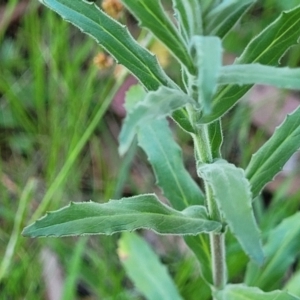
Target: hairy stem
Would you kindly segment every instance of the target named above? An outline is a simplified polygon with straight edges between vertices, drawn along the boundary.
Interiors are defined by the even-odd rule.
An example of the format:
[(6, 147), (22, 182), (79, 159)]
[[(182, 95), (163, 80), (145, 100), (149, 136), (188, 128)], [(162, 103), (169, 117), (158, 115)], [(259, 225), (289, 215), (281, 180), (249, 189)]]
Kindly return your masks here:
[(225, 235), (224, 233), (220, 234), (212, 234), (211, 232), (210, 237), (210, 244), (212, 256), (213, 278), (213, 283), (215, 288), (218, 289), (222, 289), (225, 287), (227, 279), (227, 273), (225, 261)]
[[(220, 234), (210, 233), (210, 248), (211, 250), (212, 262), (213, 284), (215, 289), (222, 289), (226, 285), (227, 275), (226, 261), (225, 246), (225, 234), (223, 233)], [(193, 136), (195, 148), (195, 154), (197, 162), (204, 163), (212, 163), (215, 158), (213, 152), (211, 148), (211, 142), (209, 136), (209, 128), (210, 124), (197, 125), (197, 114), (190, 106), (188, 109), (190, 120), (194, 127), (195, 133)], [(206, 204), (210, 218), (217, 221), (222, 222), (222, 216), (221, 216), (215, 200), (211, 189), (209, 185), (205, 183), (206, 197)]]
[[(213, 284), (216, 289), (221, 289), (225, 287), (227, 279), (226, 257), (225, 250), (225, 233), (218, 234), (210, 233), (210, 246), (212, 258), (212, 264)], [(210, 218), (218, 221), (222, 222), (222, 218), (219, 211), (215, 201), (210, 187), (206, 183), (206, 192), (207, 206)]]

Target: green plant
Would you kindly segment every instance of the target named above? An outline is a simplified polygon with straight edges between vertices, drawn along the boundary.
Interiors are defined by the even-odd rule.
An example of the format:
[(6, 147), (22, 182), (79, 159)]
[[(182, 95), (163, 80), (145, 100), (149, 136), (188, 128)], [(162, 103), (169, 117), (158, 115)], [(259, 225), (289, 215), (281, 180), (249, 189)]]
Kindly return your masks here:
[[(146, 194), (100, 204), (92, 202), (74, 203), (57, 211), (52, 212), (24, 229), (23, 235), (32, 237), (45, 236), (65, 236), (89, 234), (111, 234), (123, 231), (131, 231), (142, 228), (150, 229), (160, 234), (172, 234), (181, 235), (198, 259), (203, 282), (210, 286), (213, 299), (298, 299), (295, 289), (291, 289), (294, 295), (278, 290), (284, 283), (281, 279), (299, 252), (297, 241), (300, 236), (299, 213), (295, 214), (283, 220), (270, 231), (263, 232), (263, 242), (254, 214), (252, 204), (260, 194), (263, 188), (282, 168), (291, 155), (300, 148), (300, 108), (296, 109), (276, 130), (273, 135), (252, 157), (244, 171), (222, 158), (221, 151), (223, 140), (221, 119), (254, 84), (264, 84), (291, 89), (300, 89), (300, 69), (281, 68), (277, 67), (281, 58), (290, 47), (297, 43), (300, 35), (300, 5), (283, 13), (248, 44), (233, 65), (222, 66), (222, 40), (234, 25), (255, 1), (251, 0), (236, 1), (200, 0), (183, 1), (172, 0), (177, 22), (175, 27), (158, 0), (122, 0), (124, 4), (148, 30), (166, 45), (181, 65), (182, 82), (177, 86), (162, 69), (153, 55), (133, 39), (125, 27), (109, 17), (95, 5), (81, 0), (43, 0), (42, 2), (95, 39), (121, 64), (137, 77), (142, 85), (131, 88), (127, 95), (126, 104), (127, 115), (120, 136), (119, 154), (123, 154), (129, 149), (136, 135), (140, 147), (146, 152), (160, 186), (172, 207), (163, 204), (155, 194)], [(201, 191), (184, 167), (179, 146), (175, 143), (166, 118), (170, 115), (180, 127), (193, 137), (197, 172), (203, 182), (205, 193)], [(225, 234), (230, 239), (235, 238), (250, 259), (245, 274), (245, 284), (227, 284), (227, 276)], [(167, 282), (164, 299), (181, 298), (172, 285)], [(140, 286), (146, 296), (155, 300), (156, 294)], [(119, 248), (129, 251), (127, 235)]]

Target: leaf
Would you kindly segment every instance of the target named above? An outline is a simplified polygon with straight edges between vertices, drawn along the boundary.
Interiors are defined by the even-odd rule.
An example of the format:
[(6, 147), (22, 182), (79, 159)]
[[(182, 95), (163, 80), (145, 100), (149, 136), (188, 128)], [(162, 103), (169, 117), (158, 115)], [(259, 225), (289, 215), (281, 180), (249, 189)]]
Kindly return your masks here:
[(298, 271), (293, 274), (286, 284), (284, 288), (286, 290), (290, 293), (300, 298), (300, 284), (299, 286), (300, 278), (300, 272), (298, 268)]
[(277, 290), (272, 292), (267, 293), (255, 287), (248, 287), (242, 284), (229, 284), (223, 290), (215, 292), (214, 296), (216, 300), (298, 300), (300, 299), (284, 291)]
[(259, 230), (255, 220), (251, 203), (251, 198), (250, 185), (246, 178), (243, 170), (221, 159), (219, 159), (210, 164), (198, 164), (198, 173), (211, 188), (216, 202), (231, 230), (249, 257), (259, 264), (262, 264), (264, 259)]
[(223, 0), (201, 0), (201, 8), (203, 12), (204, 17), (205, 16), (213, 9), (219, 5), (222, 1)]
[[(145, 151), (152, 166), (157, 180), (157, 185), (159, 185), (163, 191), (164, 195), (168, 198), (171, 204), (175, 209), (182, 210), (190, 205), (203, 204), (204, 202), (204, 196), (202, 192), (185, 168), (183, 162), (182, 153), (180, 148), (173, 138), (172, 133), (165, 119), (151, 121), (145, 125), (141, 125), (138, 131), (138, 142), (140, 147)], [(126, 95), (125, 107), (128, 112), (131, 112), (138, 101), (147, 94), (139, 84), (130, 88)]]
[(283, 282), (286, 272), (298, 256), (300, 252), (299, 242), (300, 238), (300, 214), (299, 212), (285, 219), (269, 233), (267, 242), (264, 247), (264, 251), (266, 255), (266, 260), (262, 269), (250, 262), (247, 269), (245, 281), (248, 285), (254, 285), (268, 291), (281, 286)]
[(213, 158), (221, 158), (221, 148), (223, 141), (223, 135), (222, 131), (221, 120), (217, 120), (207, 125), (208, 131), (210, 144)]
[(186, 66), (190, 73), (194, 73), (194, 66), (191, 58), (187, 50), (187, 46), (174, 25), (164, 11), (163, 7), (161, 5), (159, 0), (122, 0), (123, 3), (140, 22), (140, 25), (144, 27), (149, 29), (160, 41), (166, 45), (166, 46), (182, 64)]
[(189, 120), (189, 117), (187, 112), (186, 109), (182, 108), (177, 110), (172, 113), (172, 119), (185, 131), (189, 133), (195, 133), (194, 129)]
[(300, 147), (300, 107), (298, 107), (292, 114), (288, 115), (283, 123), (278, 127), (276, 129), (274, 133), (271, 137), (252, 157), (246, 169), (246, 175), (251, 184), (253, 196), (256, 197), (267, 183), (272, 180), (277, 173), (280, 172), (283, 167), (288, 160)]
[(212, 260), (210, 250), (210, 243), (208, 235), (202, 234), (200, 234), (196, 236), (190, 236), (186, 235), (184, 236), (184, 240), (190, 249), (192, 250), (200, 264), (200, 273), (202, 277), (208, 284), (213, 285), (213, 279), (211, 265), (212, 267)]
[(182, 299), (174, 283), (165, 266), (160, 261), (158, 257), (145, 241), (137, 235), (133, 233), (123, 233), (121, 238), (119, 241), (118, 254), (122, 264), (126, 271), (126, 272), (137, 288), (147, 299), (152, 300), (163, 299), (168, 300), (177, 300)]
[(169, 128), (167, 121), (165, 120), (157, 120), (152, 122), (147, 125), (141, 127), (138, 133), (138, 145), (145, 151), (152, 166), (157, 180), (157, 185), (161, 187), (165, 196), (169, 199), (170, 202), (175, 209), (182, 210), (190, 205), (203, 204), (204, 202), (204, 196), (200, 189), (185, 168), (183, 164), (182, 153), (180, 148), (173, 139), (171, 130)]
[(275, 86), (281, 88), (300, 90), (300, 68), (291, 69), (287, 67), (283, 68), (279, 68), (275, 67), (257, 64), (249, 64), (245, 65), (235, 65), (225, 66), (221, 68), (218, 84), (236, 84), (240, 85), (255, 84), (259, 84)]
[(110, 200), (109, 202), (102, 204), (91, 202), (72, 203), (68, 206), (56, 211), (50, 213), (24, 229), (23, 235), (32, 237), (51, 236), (57, 237), (66, 236), (93, 234), (104, 234), (108, 235), (123, 231), (130, 231), (143, 228), (152, 230), (161, 234), (172, 234), (183, 235), (188, 234), (195, 235), (201, 232), (208, 232), (220, 230), (221, 224), (217, 222), (208, 220), (206, 214), (206, 209), (201, 206), (192, 206), (180, 212), (169, 207), (160, 202), (155, 194), (146, 194), (133, 197), (123, 198), (120, 200)]
[(123, 65), (138, 78), (143, 85), (149, 90), (156, 90), (159, 86), (163, 85), (172, 87), (176, 87), (175, 83), (166, 75), (159, 65), (155, 56), (136, 42), (125, 27), (107, 15), (94, 4), (83, 0), (39, 0), (44, 4), (62, 16), (62, 18), (70, 22), (84, 32), (92, 37), (115, 58), (117, 62)]
[(222, 64), (222, 45), (221, 41), (218, 37), (214, 37), (194, 36), (191, 41), (191, 52), (194, 53), (197, 69), (197, 77), (195, 83), (196, 84), (195, 89), (198, 93), (198, 101), (200, 105), (203, 109), (203, 114), (209, 114), (211, 111), (211, 104), (212, 98), (216, 90), (217, 86), (217, 82), (219, 74)]
[(142, 101), (138, 102), (135, 107), (131, 109), (129, 113), (126, 117), (121, 131), (119, 139), (120, 143), (119, 150), (120, 154), (124, 154), (128, 150), (136, 132), (140, 126), (145, 124), (150, 121), (164, 117), (170, 114), (175, 110), (184, 106), (188, 103), (194, 101), (189, 96), (185, 94), (181, 91), (165, 87), (160, 87), (157, 91), (153, 92), (148, 92)]
[(173, 0), (173, 5), (175, 12), (175, 16), (178, 21), (179, 30), (182, 36), (188, 45), (193, 36), (198, 35), (203, 35), (202, 28), (202, 15), (200, 2), (197, 0), (181, 1), (183, 0)]
[[(289, 48), (298, 42), (300, 34), (300, 5), (294, 9), (287, 12), (283, 12), (274, 22), (264, 29), (261, 33), (251, 40), (240, 57), (236, 60), (235, 64), (245, 64), (258, 63), (266, 65), (278, 65), (278, 63), (281, 58)], [(220, 88), (216, 94), (212, 102), (212, 112), (208, 115), (203, 115), (199, 121), (203, 123), (209, 123), (219, 118), (234, 106), (238, 101), (252, 86), (240, 86), (236, 84), (234, 85), (227, 85)]]
[[(172, 137), (172, 133), (166, 120), (162, 119), (153, 121), (146, 125), (141, 127), (138, 132), (138, 142), (140, 147), (145, 151), (152, 166), (157, 180), (157, 184), (162, 188), (164, 194), (169, 200), (173, 207), (180, 210), (190, 205), (203, 203), (204, 201), (202, 192), (192, 179), (190, 175), (186, 170), (182, 162), (182, 155), (181, 150)], [(209, 242), (206, 236), (202, 235), (196, 236), (185, 236), (185, 241), (195, 254), (200, 264), (200, 269), (202, 276), (207, 282), (212, 283), (211, 262), (209, 247)], [(126, 93), (126, 107), (127, 111), (131, 111), (138, 99), (143, 97), (145, 93), (140, 86), (134, 86)]]
[(240, 1), (232, 0), (228, 0), (230, 1), (225, 1), (211, 10), (205, 15), (204, 21), (204, 31), (205, 35), (210, 35), (217, 36), (223, 39), (226, 35), (237, 22), (249, 8), (252, 4), (256, 2), (255, 0), (238, 0)]
[[(172, 133), (166, 120), (162, 119), (153, 121), (146, 125), (141, 127), (138, 132), (138, 143), (146, 153), (151, 164), (154, 170), (158, 185), (162, 188), (164, 194), (169, 200), (173, 207), (180, 210), (190, 205), (203, 203), (204, 201), (202, 192), (185, 169), (182, 160), (182, 155), (181, 150), (172, 137)], [(195, 254), (200, 264), (200, 270), (203, 277), (207, 282), (212, 283), (211, 262), (209, 246), (209, 241), (205, 235), (199, 235), (197, 236), (185, 236), (185, 241)], [(145, 93), (140, 86), (134, 86), (126, 93), (126, 110), (131, 111), (134, 106)]]

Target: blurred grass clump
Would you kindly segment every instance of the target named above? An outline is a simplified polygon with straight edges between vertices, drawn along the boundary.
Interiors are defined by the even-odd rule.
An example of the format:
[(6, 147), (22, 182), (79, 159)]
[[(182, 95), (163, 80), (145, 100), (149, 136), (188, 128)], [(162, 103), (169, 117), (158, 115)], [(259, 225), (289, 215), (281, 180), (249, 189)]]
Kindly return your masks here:
[[(64, 300), (89, 297), (89, 299), (142, 299), (127, 278), (116, 254), (117, 237), (74, 238), (35, 240), (23, 239), (20, 234), (22, 227), (43, 214), (47, 210), (54, 210), (72, 201), (85, 201), (91, 199), (100, 202), (142, 189), (153, 180), (141, 155), (135, 163), (135, 171), (129, 169), (136, 147), (122, 160), (117, 157), (117, 139), (120, 121), (117, 115), (108, 108), (118, 90), (124, 81), (124, 77), (115, 78), (113, 68), (100, 71), (92, 61), (101, 49), (93, 41), (82, 34), (49, 10), (41, 8), (37, 1), (21, 1), (9, 0), (0, 2), (0, 114), (0, 299), (50, 299), (50, 290), (44, 257), (58, 259), (58, 272), (63, 280), (55, 287)], [(226, 39), (224, 45), (226, 51), (238, 55), (250, 38), (260, 31), (283, 9), (294, 7), (299, 1), (270, 1), (259, 2)], [(187, 295), (188, 299), (198, 299), (197, 288), (198, 282), (192, 258), (173, 253), (174, 257), (165, 257), (183, 295)], [(245, 125), (238, 137), (238, 144), (245, 145), (245, 139), (249, 138), (250, 116), (237, 112), (237, 116), (243, 115)], [(293, 66), (300, 65), (299, 47), (293, 47), (286, 58), (286, 64)], [(234, 259), (228, 258), (232, 267), (231, 277), (238, 278), (239, 267)], [(235, 144), (237, 129), (232, 122), (226, 129)], [(240, 255), (239, 261), (241, 268), (246, 261), (239, 250), (232, 249), (234, 255)], [(296, 200), (286, 207), (288, 211), (297, 209)], [(180, 73), (170, 69), (170, 73), (176, 77)], [(188, 143), (184, 147), (185, 153), (190, 153)], [(139, 185), (141, 178), (148, 182)], [(182, 142), (187, 142), (185, 135)]]

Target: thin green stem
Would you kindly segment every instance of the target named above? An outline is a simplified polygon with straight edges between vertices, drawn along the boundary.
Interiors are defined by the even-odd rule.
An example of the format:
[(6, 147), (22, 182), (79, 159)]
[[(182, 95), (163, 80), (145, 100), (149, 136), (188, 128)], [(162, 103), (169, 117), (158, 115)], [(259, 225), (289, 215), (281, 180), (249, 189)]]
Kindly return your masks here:
[[(195, 131), (195, 134), (193, 134), (193, 138), (195, 147), (195, 151), (196, 159), (197, 163), (212, 163), (215, 158), (219, 158), (220, 155), (218, 153), (218, 157), (213, 157), (216, 155), (216, 151), (213, 151), (211, 146), (212, 142), (210, 139), (209, 130), (210, 130), (209, 126), (215, 126), (210, 124), (205, 124), (197, 125), (197, 112), (190, 107), (188, 107), (188, 112)], [(210, 233), (210, 247), (212, 259), (212, 263), (213, 283), (215, 289), (221, 289), (225, 287), (227, 279), (226, 257), (225, 250), (225, 234), (223, 233), (220, 234)], [(218, 221), (222, 223), (222, 217), (220, 213), (211, 188), (207, 183), (205, 183), (206, 199), (206, 205), (208, 210), (209, 216), (212, 220)]]
[[(221, 289), (225, 287), (227, 279), (226, 255), (225, 252), (225, 234), (223, 233), (220, 234), (210, 233), (210, 244), (212, 259), (212, 270), (214, 287), (217, 289)], [(206, 192), (207, 206), (210, 218), (217, 221), (222, 222), (222, 218), (218, 209), (216, 202), (215, 202), (211, 188), (207, 183), (205, 187)]]
[(211, 233), (210, 236), (210, 244), (212, 256), (213, 278), (213, 282), (214, 286), (217, 290), (222, 289), (225, 287), (227, 279), (227, 272), (225, 260), (226, 260), (225, 247), (225, 234), (215, 234)]

